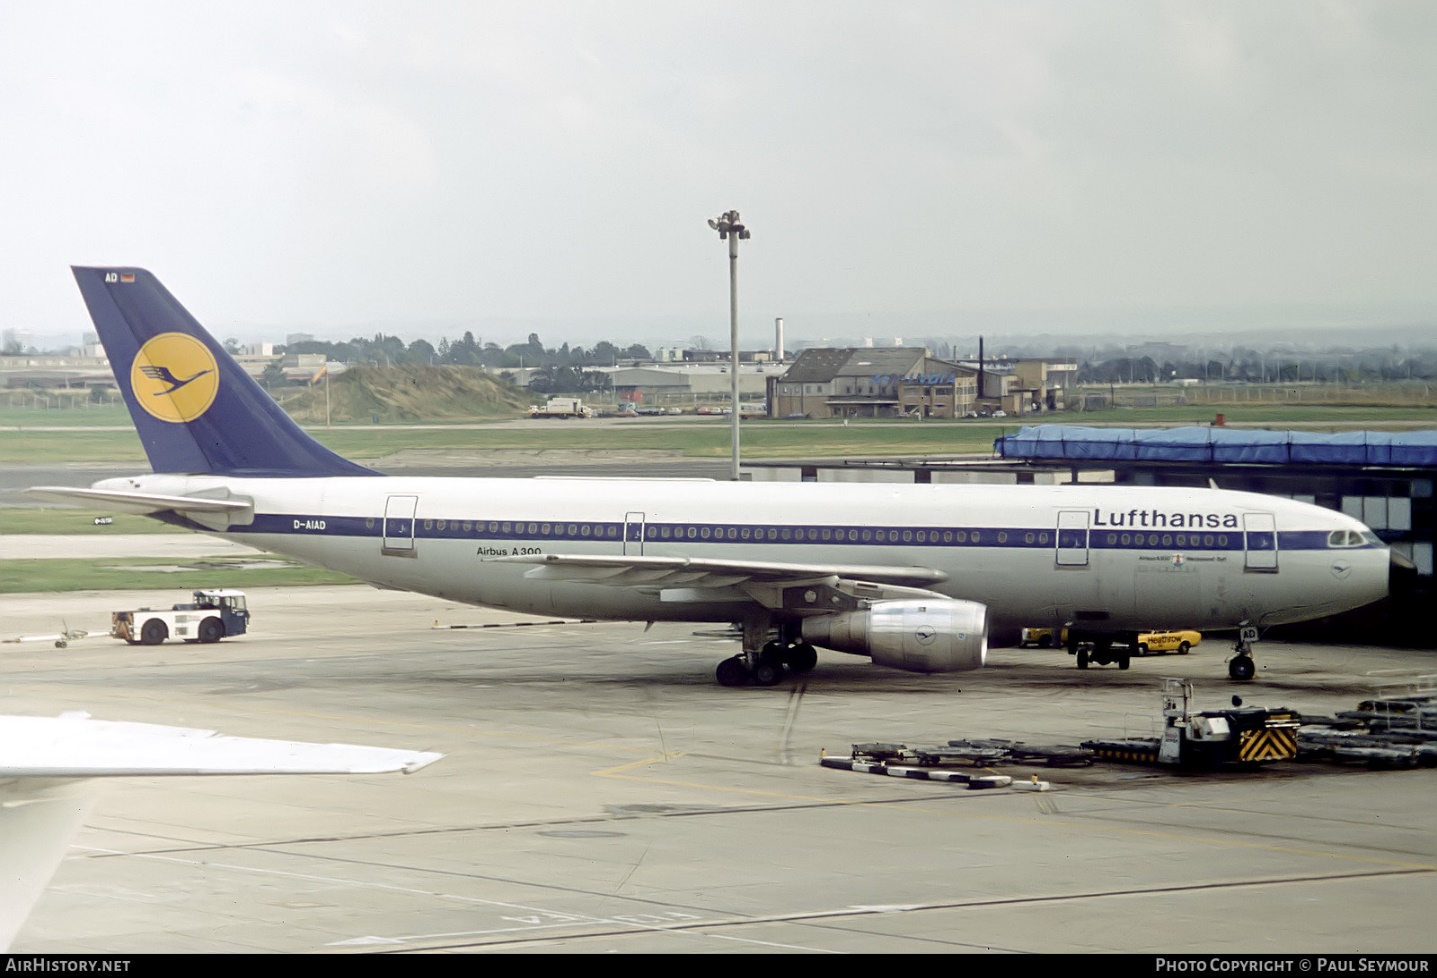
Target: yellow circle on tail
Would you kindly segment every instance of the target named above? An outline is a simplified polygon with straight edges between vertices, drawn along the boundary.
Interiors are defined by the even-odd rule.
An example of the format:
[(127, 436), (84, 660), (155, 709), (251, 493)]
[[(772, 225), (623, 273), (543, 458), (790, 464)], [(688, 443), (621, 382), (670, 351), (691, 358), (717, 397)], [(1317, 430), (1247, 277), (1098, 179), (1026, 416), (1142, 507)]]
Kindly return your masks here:
[(183, 333), (171, 332), (153, 337), (142, 346), (131, 365), (130, 382), (136, 401), (150, 414), (163, 421), (179, 423), (192, 421), (202, 415), (213, 403), (219, 387), (218, 363), (210, 350), (198, 339)]

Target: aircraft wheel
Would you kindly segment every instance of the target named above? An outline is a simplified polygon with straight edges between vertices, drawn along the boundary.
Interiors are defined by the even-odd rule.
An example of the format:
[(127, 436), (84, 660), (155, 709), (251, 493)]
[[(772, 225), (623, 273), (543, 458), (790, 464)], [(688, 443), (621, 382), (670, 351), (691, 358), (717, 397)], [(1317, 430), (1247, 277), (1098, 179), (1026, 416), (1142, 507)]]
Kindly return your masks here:
[(198, 640), (202, 643), (214, 643), (224, 637), (224, 627), (221, 621), (215, 618), (209, 618), (201, 622), (198, 631)]
[(1076, 652), (1077, 662), (1078, 669), (1087, 669), (1089, 666), (1089, 655), (1087, 650), (1081, 648)]
[(1187, 654), (1190, 650), (1191, 646), (1187, 641), (1182, 641), (1178, 649), (1179, 654)]
[(155, 645), (163, 643), (168, 638), (168, 629), (164, 622), (153, 619), (143, 625), (141, 636), (141, 643), (148, 645)]
[(778, 683), (783, 675), (783, 666), (778, 660), (761, 657), (753, 667), (751, 677), (754, 684), (761, 686), (772, 686)]
[(1249, 655), (1238, 655), (1229, 661), (1229, 674), (1231, 679), (1238, 681), (1244, 681), (1251, 680), (1255, 674), (1255, 663)]
[(816, 666), (818, 657), (816, 649), (808, 643), (799, 643), (787, 649), (782, 660), (787, 667), (797, 673), (806, 673), (810, 671)]
[(744, 661), (739, 657), (735, 656), (720, 662), (716, 669), (716, 678), (719, 684), (728, 687), (745, 685), (750, 680), (750, 673)]

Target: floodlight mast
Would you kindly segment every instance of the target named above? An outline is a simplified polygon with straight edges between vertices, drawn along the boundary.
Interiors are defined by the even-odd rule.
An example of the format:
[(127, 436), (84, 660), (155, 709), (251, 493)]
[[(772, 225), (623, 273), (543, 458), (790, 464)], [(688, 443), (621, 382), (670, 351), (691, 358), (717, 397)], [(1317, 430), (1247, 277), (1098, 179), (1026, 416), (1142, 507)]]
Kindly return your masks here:
[(739, 481), (740, 451), (739, 361), (739, 347), (737, 309), (737, 276), (738, 242), (751, 236), (749, 230), (742, 224), (739, 213), (732, 209), (716, 219), (708, 219), (709, 226), (718, 231), (720, 239), (728, 241), (730, 280), (731, 392), (731, 480)]

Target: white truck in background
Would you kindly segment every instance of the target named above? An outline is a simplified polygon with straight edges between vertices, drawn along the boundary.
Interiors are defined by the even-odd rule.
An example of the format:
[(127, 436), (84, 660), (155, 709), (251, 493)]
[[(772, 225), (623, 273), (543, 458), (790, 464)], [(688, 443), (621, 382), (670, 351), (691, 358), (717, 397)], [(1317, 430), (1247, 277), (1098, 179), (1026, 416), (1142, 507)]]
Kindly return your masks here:
[(133, 644), (156, 645), (174, 637), (189, 642), (211, 643), (246, 633), (249, 619), (245, 592), (233, 589), (204, 589), (193, 591), (191, 603), (177, 604), (168, 609), (142, 609), (113, 612), (110, 635)]
[(576, 418), (585, 419), (593, 417), (594, 413), (592, 409), (585, 405), (580, 398), (569, 397), (549, 398), (544, 407), (531, 406), (529, 412), (531, 418), (560, 418), (569, 419)]

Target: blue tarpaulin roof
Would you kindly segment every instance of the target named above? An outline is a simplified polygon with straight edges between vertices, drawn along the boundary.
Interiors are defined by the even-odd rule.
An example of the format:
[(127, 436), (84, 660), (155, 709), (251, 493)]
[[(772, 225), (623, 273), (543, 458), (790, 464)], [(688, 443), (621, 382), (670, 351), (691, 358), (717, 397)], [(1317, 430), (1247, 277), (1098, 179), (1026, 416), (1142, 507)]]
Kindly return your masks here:
[(1062, 425), (1023, 426), (1017, 434), (1003, 436), (994, 441), (995, 452), (1006, 458), (1040, 460), (1166, 461), (1277, 464), (1309, 464), (1424, 467), (1437, 467), (1437, 431), (1399, 432), (1359, 431), (1333, 434), (1295, 431), (1245, 430), (1201, 426), (1161, 429), (1109, 428)]

